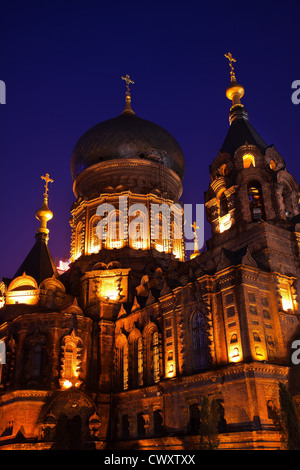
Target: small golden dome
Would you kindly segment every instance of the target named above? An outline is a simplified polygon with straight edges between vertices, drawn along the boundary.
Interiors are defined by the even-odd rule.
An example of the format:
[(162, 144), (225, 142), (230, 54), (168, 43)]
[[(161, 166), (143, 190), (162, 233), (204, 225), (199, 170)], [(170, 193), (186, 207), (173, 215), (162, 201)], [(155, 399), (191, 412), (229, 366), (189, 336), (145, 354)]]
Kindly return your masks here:
[(49, 208), (48, 207), (47, 201), (48, 200), (44, 199), (42, 206), (36, 213), (35, 215), (37, 219), (41, 221), (44, 219), (47, 221), (51, 220), (53, 218), (53, 214)]
[[(228, 87), (226, 91), (226, 95), (228, 99), (233, 101), (233, 102), (237, 99), (241, 100), (240, 99), (244, 96), (245, 91), (242, 85), (240, 85), (236, 82), (232, 82), (230, 86), (231, 87)], [(233, 104), (237, 104), (239, 103), (235, 103)]]

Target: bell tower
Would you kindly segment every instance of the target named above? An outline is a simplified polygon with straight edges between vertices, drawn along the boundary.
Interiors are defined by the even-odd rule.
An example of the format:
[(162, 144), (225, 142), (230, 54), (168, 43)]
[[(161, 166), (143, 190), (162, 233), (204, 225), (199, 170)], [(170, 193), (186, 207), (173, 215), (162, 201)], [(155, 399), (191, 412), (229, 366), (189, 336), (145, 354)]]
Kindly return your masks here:
[[(211, 226), (212, 237), (208, 242), (208, 248), (221, 247), (232, 249), (237, 249), (247, 245), (256, 260), (264, 266), (279, 271), (290, 271), (290, 261), (288, 269), (286, 260), (279, 261), (276, 251), (278, 247), (283, 245), (279, 238), (292, 238), (291, 233), (295, 227), (295, 219), (298, 215), (299, 186), (286, 167), (285, 161), (273, 145), (267, 145), (250, 123), (248, 113), (241, 100), (245, 92), (243, 87), (237, 83), (233, 65), (234, 59), (230, 53), (224, 55), (229, 59), (231, 70), (231, 82), (226, 91), (226, 97), (233, 102), (229, 114), (230, 127), (222, 146), (210, 167), (210, 175), (211, 181), (206, 196), (206, 206), (207, 218)], [(278, 246), (275, 250), (275, 238)]]

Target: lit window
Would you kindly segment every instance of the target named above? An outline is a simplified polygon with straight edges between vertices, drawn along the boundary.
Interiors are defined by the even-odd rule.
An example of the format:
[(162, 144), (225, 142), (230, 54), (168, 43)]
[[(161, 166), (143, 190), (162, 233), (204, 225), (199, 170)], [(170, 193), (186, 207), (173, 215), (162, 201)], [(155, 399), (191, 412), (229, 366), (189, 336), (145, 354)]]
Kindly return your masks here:
[(291, 294), (289, 282), (281, 281), (280, 284), (280, 292), (282, 299), (282, 307), (284, 311), (292, 311), (293, 309), (293, 302)]
[(80, 372), (82, 345), (81, 339), (75, 335), (74, 331), (72, 331), (71, 335), (64, 337), (62, 345), (62, 363), (60, 383), (61, 387), (65, 389), (72, 387), (79, 387), (82, 382), (79, 378)]
[(126, 390), (128, 389), (128, 345), (126, 344), (124, 344), (123, 349), (123, 358), (122, 356), (123, 362), (123, 389)]
[(152, 340), (152, 347), (153, 357), (152, 355), (153, 361), (153, 379), (154, 383), (160, 382), (159, 381), (160, 378), (159, 373), (159, 341), (158, 334), (156, 331), (153, 335)]
[(97, 226), (99, 222), (100, 218), (99, 217), (95, 217), (91, 220), (90, 225), (90, 252), (91, 254), (100, 252), (101, 247), (101, 241), (97, 233)]
[(257, 181), (253, 181), (248, 184), (248, 197), (250, 205), (250, 209), (253, 221), (260, 220), (264, 218), (264, 212), (263, 201), (261, 184)]
[(243, 164), (244, 168), (248, 168), (252, 166), (255, 167), (255, 160), (253, 155), (251, 154), (247, 154), (243, 155)]
[(137, 350), (138, 360), (137, 368), (138, 376), (138, 386), (144, 385), (143, 384), (143, 342), (142, 338), (139, 338), (137, 343), (137, 347), (138, 351)]
[(230, 228), (232, 224), (232, 220), (230, 214), (230, 213), (227, 214), (222, 217), (219, 217), (219, 229), (220, 233), (222, 233)]

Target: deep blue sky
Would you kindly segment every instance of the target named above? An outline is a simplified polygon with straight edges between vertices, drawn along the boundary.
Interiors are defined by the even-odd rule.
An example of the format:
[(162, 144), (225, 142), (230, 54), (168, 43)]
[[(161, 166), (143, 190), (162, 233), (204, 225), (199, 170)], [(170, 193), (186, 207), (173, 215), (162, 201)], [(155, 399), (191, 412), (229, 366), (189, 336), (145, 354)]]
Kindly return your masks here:
[(229, 83), (229, 67), (223, 53), (230, 51), (239, 60), (235, 65), (236, 77), (246, 90), (243, 101), (249, 113), (251, 123), (268, 144), (273, 143), (286, 161), (288, 170), (300, 181), (300, 157), (299, 144), (300, 105), (296, 106), (291, 103), (291, 83), (300, 78), (300, 4), (297, 0), (236, 2), (188, 0), (114, 1), (17, 1), (1, 1), (0, 14), (0, 79), (6, 82), (8, 103), (0, 108), (0, 198), (1, 204), (0, 257), (0, 277), (13, 275), (33, 245), (38, 222), (34, 216), (42, 201), (43, 186), (40, 177), (48, 171), (55, 181), (50, 188), (49, 205), (55, 217), (49, 224), (50, 232), (49, 246), (54, 258), (68, 256), (70, 243), (69, 212), (74, 199), (70, 171), (70, 157), (76, 141), (90, 127), (99, 122), (118, 115), (123, 110), (125, 90), (121, 75), (130, 74), (136, 84), (132, 88), (133, 108), (138, 116), (155, 122), (171, 132), (182, 147), (186, 161), (183, 203), (203, 203), (203, 194), (209, 183), (208, 166), (216, 156), (228, 129), (229, 104), (224, 92)]

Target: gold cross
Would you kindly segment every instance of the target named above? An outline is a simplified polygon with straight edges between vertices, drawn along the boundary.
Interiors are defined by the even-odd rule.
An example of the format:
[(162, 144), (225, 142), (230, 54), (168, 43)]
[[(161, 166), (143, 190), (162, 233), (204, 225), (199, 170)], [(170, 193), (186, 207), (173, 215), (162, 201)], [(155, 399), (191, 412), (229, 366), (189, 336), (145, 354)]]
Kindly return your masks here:
[(231, 52), (229, 52), (224, 56), (229, 60), (230, 70), (231, 68), (230, 74), (232, 79), (236, 78), (235, 77), (234, 70), (234, 66), (233, 68), (232, 62), (236, 62), (236, 59), (232, 56)]
[(41, 176), (41, 179), (45, 180), (45, 191), (44, 196), (47, 197), (48, 195), (48, 185), (49, 183), (53, 183), (55, 181), (49, 177), (49, 173), (45, 173), (47, 174), (45, 176)]
[(129, 75), (128, 74), (124, 77), (123, 75), (121, 78), (126, 81), (127, 90), (126, 95), (130, 96), (130, 91), (129, 86), (130, 84), (134, 84), (134, 83), (133, 79), (132, 81)]

